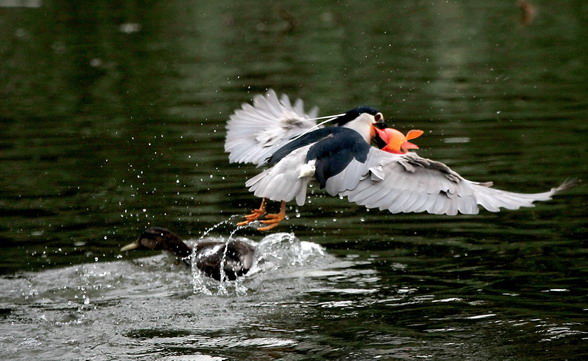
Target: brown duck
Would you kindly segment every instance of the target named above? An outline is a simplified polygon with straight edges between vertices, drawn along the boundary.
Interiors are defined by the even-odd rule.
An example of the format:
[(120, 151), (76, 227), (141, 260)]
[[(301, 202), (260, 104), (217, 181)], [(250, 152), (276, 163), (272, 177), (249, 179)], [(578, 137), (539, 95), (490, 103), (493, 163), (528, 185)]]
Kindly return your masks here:
[(190, 266), (192, 261), (192, 253), (195, 252), (195, 266), (207, 276), (211, 277), (217, 280), (221, 280), (221, 269), (224, 269), (224, 277), (229, 280), (234, 280), (238, 277), (246, 274), (252, 266), (256, 248), (242, 241), (234, 240), (228, 242), (210, 241), (195, 243), (192, 247), (188, 245), (178, 236), (166, 228), (156, 227), (146, 229), (137, 240), (121, 248), (121, 251), (127, 251), (137, 249), (160, 250), (164, 250), (173, 254), (187, 265)]

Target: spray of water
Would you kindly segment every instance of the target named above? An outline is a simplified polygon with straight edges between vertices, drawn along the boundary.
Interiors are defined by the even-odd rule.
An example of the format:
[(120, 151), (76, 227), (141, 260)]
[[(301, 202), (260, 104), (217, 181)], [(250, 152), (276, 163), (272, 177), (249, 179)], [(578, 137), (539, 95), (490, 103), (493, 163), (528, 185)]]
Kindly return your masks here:
[[(211, 237), (210, 233), (221, 226), (229, 224), (233, 226), (233, 218), (239, 216), (233, 216), (206, 229), (198, 240), (211, 239), (224, 242), (220, 271), (220, 282), (204, 275), (198, 268), (197, 264), (199, 255), (193, 252), (191, 256), (192, 283), (194, 292), (199, 294), (224, 296), (233, 294), (240, 295), (246, 295), (249, 290), (247, 284), (253, 282), (252, 287), (258, 281), (251, 281), (264, 276), (270, 277), (274, 276), (275, 272), (288, 274), (289, 269), (302, 267), (310, 264), (318, 259), (323, 259), (325, 254), (323, 248), (317, 244), (309, 242), (301, 241), (292, 233), (274, 233), (264, 237), (260, 242), (255, 242), (249, 239), (235, 236), (240, 230), (251, 227), (257, 227), (254, 222), (248, 225), (234, 227), (227, 237)], [(253, 264), (247, 274), (234, 280), (229, 280), (226, 271), (228, 243), (239, 239), (256, 247)]]
[[(247, 290), (243, 285), (242, 280), (239, 278), (233, 281), (228, 280), (225, 269), (227, 261), (227, 257), (228, 243), (232, 241), (236, 232), (249, 226), (237, 226), (229, 235), (227, 239), (221, 238), (224, 244), (220, 267), (220, 281), (216, 282), (205, 276), (196, 265), (198, 260), (199, 255), (192, 251), (191, 258), (192, 284), (194, 292), (209, 295), (229, 295), (229, 288), (233, 288), (237, 294), (245, 294)], [(233, 225), (233, 219), (239, 215), (234, 215), (225, 220), (220, 222), (206, 229), (200, 237), (199, 241), (203, 240), (206, 237), (214, 230), (225, 224)]]

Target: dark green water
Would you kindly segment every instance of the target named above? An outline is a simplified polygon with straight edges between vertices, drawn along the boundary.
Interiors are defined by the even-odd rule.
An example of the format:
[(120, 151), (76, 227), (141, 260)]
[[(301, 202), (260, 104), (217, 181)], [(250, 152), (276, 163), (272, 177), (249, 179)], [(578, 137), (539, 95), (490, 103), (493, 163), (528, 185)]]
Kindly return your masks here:
[[(531, 25), (521, 26), (515, 1), (328, 1), (301, 3), (292, 1), (170, 1), (0, 1), (0, 358), (8, 360), (225, 360), (369, 360), (588, 360), (588, 186), (588, 4), (581, 0), (560, 2), (533, 0), (538, 12)], [(359, 207), (336, 198), (315, 196), (310, 204), (289, 210), (290, 219), (275, 231), (293, 233), (297, 242), (284, 244), (277, 251), (283, 262), (225, 289), (204, 279), (211, 296), (194, 285), (193, 276), (156, 253), (121, 254), (118, 250), (148, 225), (165, 226), (188, 238), (198, 238), (217, 223), (210, 236), (227, 237), (236, 229), (231, 223), (258, 203), (244, 188), (245, 179), (257, 173), (253, 166), (230, 165), (223, 149), (226, 121), (233, 110), (267, 88), (304, 99), (308, 106), (319, 105), (321, 115), (339, 113), (360, 104), (378, 106), (390, 124), (402, 130), (425, 129), (418, 154), (445, 162), (468, 179), (494, 182), (498, 188), (524, 192), (545, 191), (572, 175), (585, 183), (532, 209), (473, 216), (392, 215)], [(298, 242), (324, 247), (301, 261)], [(257, 231), (246, 229), (235, 234), (259, 242), (269, 241)]]

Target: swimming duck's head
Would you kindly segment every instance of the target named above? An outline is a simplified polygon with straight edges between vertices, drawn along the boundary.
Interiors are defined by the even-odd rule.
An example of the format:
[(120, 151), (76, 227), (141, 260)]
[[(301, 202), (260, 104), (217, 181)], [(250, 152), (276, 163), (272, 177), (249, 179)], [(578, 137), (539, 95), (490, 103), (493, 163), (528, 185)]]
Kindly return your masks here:
[(171, 251), (177, 243), (182, 241), (176, 234), (165, 228), (159, 227), (153, 227), (147, 229), (133, 242), (121, 248), (121, 251), (127, 251), (137, 249), (162, 250), (167, 250)]

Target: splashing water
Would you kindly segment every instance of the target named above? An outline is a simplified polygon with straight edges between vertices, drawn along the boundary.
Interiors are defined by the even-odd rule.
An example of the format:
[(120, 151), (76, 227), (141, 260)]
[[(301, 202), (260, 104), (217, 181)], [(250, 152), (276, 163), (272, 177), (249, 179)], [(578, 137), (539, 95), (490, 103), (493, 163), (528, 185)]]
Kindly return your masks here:
[[(229, 219), (222, 221), (206, 229), (200, 237), (199, 240), (201, 240), (209, 234), (214, 230), (221, 226), (226, 224), (231, 225), (234, 223), (231, 220), (239, 216), (237, 215), (233, 215), (229, 217)], [(233, 234), (238, 230), (243, 228), (245, 227), (238, 226), (236, 230), (231, 233), (231, 235)]]
[[(205, 275), (196, 267), (198, 256), (193, 250), (190, 261), (191, 266), (192, 282), (194, 293), (202, 293), (208, 295), (212, 295), (212, 291), (208, 289), (205, 282), (206, 280)], [(205, 230), (198, 240), (201, 241), (211, 232), (222, 225), (229, 223), (231, 218), (220, 222)], [(221, 272), (225, 272), (222, 266), (221, 268)], [(224, 267), (224, 261), (223, 264)], [(223, 279), (223, 277), (220, 278)]]
[(250, 271), (250, 273), (273, 271), (282, 268), (286, 268), (294, 266), (302, 266), (312, 259), (326, 255), (324, 249), (319, 245), (311, 242), (301, 241), (292, 233), (275, 233), (264, 238), (258, 245), (257, 252), (256, 262)]
[[(277, 272), (306, 265), (316, 259), (325, 255), (324, 249), (318, 244), (298, 240), (293, 233), (276, 233), (267, 236), (258, 243), (244, 237), (235, 237), (235, 233), (250, 226), (238, 226), (226, 237), (205, 237), (215, 229), (224, 224), (230, 223), (230, 219), (221, 222), (205, 230), (202, 235), (195, 243), (206, 241), (222, 242), (225, 246), (221, 261), (220, 274), (220, 282), (208, 277), (196, 266), (198, 259), (204, 255), (193, 252), (191, 258), (191, 270), (193, 291), (197, 294), (214, 295), (229, 295), (233, 293), (237, 295), (245, 295), (249, 289), (246, 285), (251, 276), (262, 273)], [(239, 241), (247, 243), (255, 247), (256, 249), (252, 266), (246, 275), (230, 281), (225, 273), (225, 266), (227, 259), (227, 244), (232, 241)]]
[[(226, 239), (222, 237), (216, 238), (204, 238), (210, 233), (222, 225), (228, 224), (232, 225), (231, 220), (238, 216), (234, 215), (228, 219), (220, 222), (205, 230), (196, 243), (204, 241), (215, 241), (224, 243), (224, 249), (221, 261), (220, 270), (220, 282), (213, 283), (211, 279), (205, 275), (197, 266), (197, 262), (204, 254), (197, 255), (193, 250), (191, 257), (191, 268), (193, 289), (195, 293), (202, 293), (208, 295), (212, 295), (216, 293), (218, 295), (228, 295), (227, 286), (232, 286), (235, 290), (237, 294), (244, 294), (247, 289), (242, 286), (240, 279), (233, 281), (229, 281), (225, 271), (227, 253), (228, 247), (225, 246), (232, 240), (235, 233), (241, 229), (248, 227), (246, 226), (239, 226), (232, 231)], [(239, 240), (253, 245), (251, 241), (244, 238)], [(212, 291), (216, 288), (216, 292)]]

